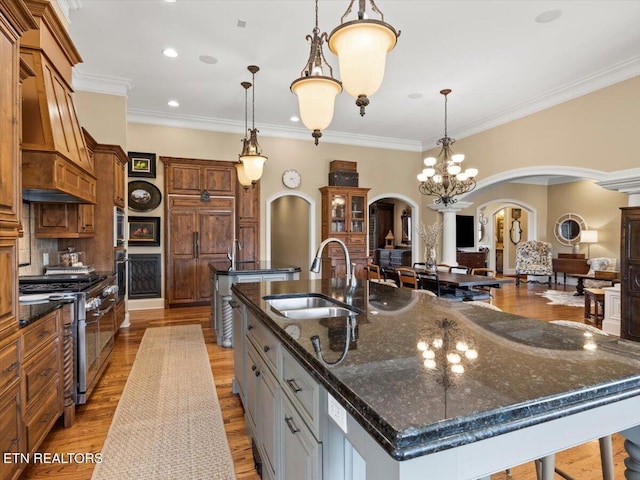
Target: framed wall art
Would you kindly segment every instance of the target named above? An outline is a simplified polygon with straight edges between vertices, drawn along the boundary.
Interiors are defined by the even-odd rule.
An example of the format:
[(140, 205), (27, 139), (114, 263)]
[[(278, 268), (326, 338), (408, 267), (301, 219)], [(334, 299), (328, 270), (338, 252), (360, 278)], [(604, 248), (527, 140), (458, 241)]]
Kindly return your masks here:
[(128, 152), (128, 156), (129, 160), (128, 165), (128, 177), (139, 177), (156, 178), (156, 153)]
[(142, 212), (148, 212), (158, 207), (161, 203), (162, 195), (159, 189), (152, 183), (144, 181), (132, 181), (128, 183), (128, 207), (132, 210)]
[(160, 246), (160, 217), (144, 217), (130, 216), (128, 219), (128, 246)]

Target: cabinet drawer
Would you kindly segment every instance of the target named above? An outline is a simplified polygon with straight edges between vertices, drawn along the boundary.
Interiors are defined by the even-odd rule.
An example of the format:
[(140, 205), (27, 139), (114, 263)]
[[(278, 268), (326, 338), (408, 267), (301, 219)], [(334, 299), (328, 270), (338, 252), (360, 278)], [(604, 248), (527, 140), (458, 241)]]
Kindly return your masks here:
[(59, 310), (56, 310), (43, 319), (42, 319), (31, 326), (27, 327), (27, 331), (23, 334), (24, 342), (24, 359), (32, 354), (41, 346), (52, 338), (57, 338), (59, 334)]
[[(3, 454), (8, 453), (20, 453), (22, 450), (22, 425), (20, 415), (20, 390), (19, 385), (16, 385), (7, 391), (4, 395), (0, 396), (0, 450)], [(0, 478), (5, 479), (13, 479), (20, 466), (20, 462), (8, 462), (0, 461)]]
[(276, 377), (278, 377), (279, 367), (279, 360), (280, 344), (273, 335), (267, 329), (262, 323), (251, 314), (247, 313), (247, 335), (252, 341), (255, 344), (256, 348)]
[(24, 373), (26, 398), (27, 408), (29, 408), (32, 401), (40, 392), (56, 378), (58, 374), (59, 356), (59, 342), (56, 341), (49, 344), (37, 354), (34, 358), (24, 365)]
[(26, 429), (27, 451), (32, 454), (50, 430), (56, 421), (59, 415), (59, 406), (61, 402), (61, 390), (57, 387), (52, 389), (36, 399), (37, 403), (37, 407), (26, 421)]
[(0, 394), (13, 381), (18, 379), (20, 374), (19, 342), (19, 338), (17, 338), (10, 343), (0, 349)]
[(291, 355), (284, 347), (282, 350), (282, 370), (281, 383), (286, 394), (290, 399), (304, 421), (317, 439), (320, 439), (320, 429), (319, 425), (320, 407), (320, 386), (313, 378)]
[[(349, 243), (349, 247), (356, 247), (360, 246), (364, 248), (364, 247), (366, 243), (366, 236), (364, 235), (350, 235), (349, 239), (350, 245)], [(352, 248), (350, 248), (351, 252)]]

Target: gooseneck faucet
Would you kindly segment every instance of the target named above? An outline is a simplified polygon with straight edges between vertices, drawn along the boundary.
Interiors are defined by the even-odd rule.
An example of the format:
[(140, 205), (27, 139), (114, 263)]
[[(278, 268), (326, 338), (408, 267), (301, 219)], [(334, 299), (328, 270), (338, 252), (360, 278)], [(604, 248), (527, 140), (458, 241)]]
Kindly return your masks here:
[(238, 251), (242, 250), (242, 246), (239, 240), (238, 239), (234, 239), (232, 243), (231, 250), (231, 251), (227, 250), (227, 257), (231, 262), (231, 270), (235, 270), (236, 264), (236, 247)]
[(316, 273), (320, 271), (322, 253), (327, 244), (334, 242), (339, 244), (343, 252), (345, 259), (346, 283), (351, 291), (355, 288), (357, 283), (355, 275), (355, 263), (350, 263), (350, 256), (347, 248), (343, 241), (337, 238), (331, 237), (324, 240), (317, 249), (316, 255), (310, 267), (310, 271)]

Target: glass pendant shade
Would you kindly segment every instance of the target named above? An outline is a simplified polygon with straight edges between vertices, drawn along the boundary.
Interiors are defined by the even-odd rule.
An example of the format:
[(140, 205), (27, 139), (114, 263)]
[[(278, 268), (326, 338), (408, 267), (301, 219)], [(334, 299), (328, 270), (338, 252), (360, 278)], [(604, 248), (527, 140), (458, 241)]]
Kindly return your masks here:
[(293, 82), (291, 89), (298, 97), (300, 117), (304, 125), (309, 129), (313, 131), (317, 130), (321, 131), (327, 128), (332, 121), (334, 110), (335, 97), (341, 92), (342, 88), (339, 82), (329, 77), (316, 76), (304, 77)]
[(384, 76), (387, 52), (393, 49), (397, 41), (397, 36), (395, 31), (385, 23), (374, 20), (357, 20), (359, 21), (348, 22), (336, 28), (331, 34), (328, 42), (330, 50), (338, 56), (341, 82), (345, 90), (355, 98), (373, 95), (381, 86)]
[(239, 182), (242, 186), (247, 187), (252, 185), (252, 181), (246, 176), (244, 168), (244, 164), (241, 162), (235, 164), (235, 167), (237, 171), (237, 177)]
[(261, 177), (263, 172), (263, 168), (267, 159), (268, 158), (260, 155), (250, 155), (246, 156), (240, 156), (239, 158), (243, 165), (244, 169), (244, 173), (249, 182), (258, 181)]

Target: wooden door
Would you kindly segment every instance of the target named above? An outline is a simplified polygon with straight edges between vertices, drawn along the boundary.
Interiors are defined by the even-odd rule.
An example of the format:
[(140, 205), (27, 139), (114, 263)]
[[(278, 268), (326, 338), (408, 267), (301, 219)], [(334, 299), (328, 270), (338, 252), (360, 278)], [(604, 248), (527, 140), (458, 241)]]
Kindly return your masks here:
[(224, 261), (234, 237), (234, 213), (232, 207), (226, 210), (202, 211), (197, 214), (198, 229), (197, 236), (197, 270), (196, 274), (197, 278), (196, 301), (199, 302), (210, 301), (212, 294), (209, 279), (209, 262)]
[(168, 258), (166, 299), (169, 304), (177, 304), (192, 303), (196, 297), (195, 291), (196, 281), (195, 275), (196, 261), (196, 249), (197, 215), (196, 211), (181, 210), (170, 211), (169, 217)]
[(622, 209), (621, 254), (621, 337), (629, 340), (640, 341), (640, 207), (627, 207)]

